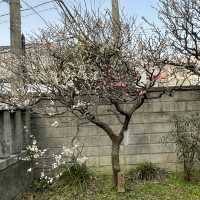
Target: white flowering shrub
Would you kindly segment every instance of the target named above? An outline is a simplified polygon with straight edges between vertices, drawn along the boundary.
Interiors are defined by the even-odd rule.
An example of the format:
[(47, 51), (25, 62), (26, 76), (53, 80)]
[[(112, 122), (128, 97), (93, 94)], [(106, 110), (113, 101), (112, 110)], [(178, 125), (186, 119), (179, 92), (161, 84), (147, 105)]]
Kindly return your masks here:
[[(87, 157), (81, 155), (83, 146), (76, 144), (69, 148), (63, 146), (62, 150), (59, 154), (55, 154), (51, 155), (54, 161), (51, 166), (50, 171), (44, 171), (44, 167), (39, 178), (33, 180), (32, 188), (37, 191), (43, 191), (49, 188), (50, 185), (60, 178), (64, 179), (68, 183), (74, 185), (79, 185), (83, 190), (87, 184), (87, 182), (93, 175), (86, 165)], [(30, 138), (31, 139), (30, 143), (26, 148), (25, 154), (19, 159), (30, 162), (30, 168), (26, 171), (31, 174), (33, 171), (39, 164), (43, 159), (47, 149), (40, 150), (38, 143), (34, 135), (31, 135)]]
[(93, 177), (93, 173), (90, 171), (86, 165), (86, 161), (89, 159), (85, 156), (81, 155), (83, 147), (77, 144), (76, 144), (69, 148), (63, 146), (62, 152), (59, 153), (61, 154), (53, 155), (54, 161), (52, 165), (52, 172), (53, 176), (50, 177), (52, 178), (47, 178), (42, 171), (41, 176), (40, 180), (41, 179), (43, 182), (44, 178), (49, 181), (49, 185), (50, 184), (55, 180), (59, 179), (60, 178), (67, 184), (78, 186), (82, 189), (86, 188), (86, 186), (91, 177)]
[(48, 149), (42, 149), (44, 150), (39, 149), (38, 144), (37, 146), (37, 141), (34, 135), (29, 136), (31, 137), (31, 144), (26, 147), (26, 153), (24, 157), (23, 156), (22, 160), (33, 161), (43, 156), (47, 150)]
[(32, 188), (36, 191), (43, 191), (49, 188), (49, 187), (53, 182), (54, 179), (52, 179), (54, 178), (46, 175), (45, 174), (43, 170), (41, 173), (41, 175), (39, 179), (35, 179), (32, 184)]
[[(83, 147), (79, 144), (75, 144), (70, 148), (63, 146), (62, 151), (58, 154), (53, 154), (52, 156), (54, 161), (52, 164), (50, 171), (47, 171), (43, 170), (40, 174), (40, 178), (33, 181), (33, 188), (37, 191), (44, 191), (44, 190), (49, 188), (49, 186), (53, 184), (56, 180), (61, 179), (63, 180), (65, 184), (68, 184), (79, 187), (79, 189), (85, 189), (89, 181), (93, 176), (93, 174), (86, 165), (87, 157), (81, 155)], [(35, 154), (31, 151), (30, 155), (30, 159), (31, 158), (35, 159)], [(28, 148), (29, 149), (33, 150), (33, 146), (31, 144)], [(43, 155), (43, 151), (41, 151), (40, 155)], [(34, 141), (35, 145), (38, 143)], [(34, 146), (34, 148), (38, 149)], [(30, 167), (30, 171), (32, 170)]]
[[(41, 161), (47, 151), (47, 149), (43, 149), (43, 150), (39, 148), (38, 143), (34, 135), (30, 135), (30, 143), (27, 147), (26, 145), (26, 150), (22, 157), (20, 157), (20, 160), (29, 162), (30, 163), (30, 167), (27, 169), (27, 173), (33, 173), (34, 169), (37, 168), (37, 167)], [(33, 188), (38, 191), (41, 191), (47, 188), (48, 188), (49, 185), (53, 183), (53, 178), (44, 175), (44, 169), (39, 179), (34, 179), (32, 185)]]
[[(21, 160), (28, 161), (30, 162), (31, 166), (27, 171), (29, 173), (33, 172), (34, 169), (38, 167), (39, 164), (43, 165), (43, 162), (44, 156), (47, 151), (47, 149), (45, 149), (41, 150), (38, 145), (37, 141), (34, 135), (31, 135), (30, 137), (31, 141), (29, 145), (26, 147), (26, 151), (25, 154), (21, 159)], [(40, 174), (40, 178), (34, 178), (33, 182), (32, 183), (32, 189), (34, 189), (36, 191), (44, 191), (44, 190), (49, 188), (49, 186), (53, 183), (54, 179), (60, 177), (61, 173), (54, 177), (46, 174), (45, 175), (44, 167), (42, 171)]]

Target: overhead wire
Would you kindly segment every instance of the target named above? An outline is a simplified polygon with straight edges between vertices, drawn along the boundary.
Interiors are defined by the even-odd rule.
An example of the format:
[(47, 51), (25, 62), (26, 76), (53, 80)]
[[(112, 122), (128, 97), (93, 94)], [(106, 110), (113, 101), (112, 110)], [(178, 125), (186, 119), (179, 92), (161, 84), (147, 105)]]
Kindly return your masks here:
[(49, 24), (41, 14), (40, 16), (40, 14), (37, 10), (24, 0), (22, 0), (22, 2), (35, 12), (45, 24), (48, 28), (49, 26)]
[[(51, 10), (55, 10), (57, 8), (51, 7), (49, 8), (44, 9), (37, 11), (41, 13)], [(32, 13), (30, 14), (22, 15), (22, 18), (30, 16), (36, 15), (36, 13)], [(9, 21), (10, 20), (7, 20), (0, 22), (0, 24), (8, 23)]]
[[(57, 2), (55, 0), (51, 0), (41, 3), (38, 4), (33, 6), (28, 3), (24, 0), (20, 0), (29, 8), (21, 9), (22, 13), (23, 12), (31, 10), (35, 13), (33, 13), (21, 16), (24, 17), (26, 17), (34, 15), (38, 15), (40, 18), (45, 24), (45, 25), (49, 27), (49, 23), (48, 22), (40, 13), (55, 9), (56, 11), (56, 7), (52, 7), (41, 10), (37, 10), (35, 9), (45, 5), (49, 4), (53, 2)], [(6, 23), (10, 21), (6, 20), (1, 22), (0, 21), (0, 25)], [(6, 16), (10, 14), (8, 13), (4, 13), (6, 14), (0, 15), (0, 18)], [(146, 33), (136, 33), (136, 35), (143, 35)], [(150, 28), (145, 28), (146, 31), (150, 30)], [(164, 27), (160, 27), (160, 29), (164, 29)], [(1, 3), (4, 1), (2, 0), (0, 2)]]
[[(45, 5), (49, 4), (56, 1), (52, 0), (49, 0), (51, 1), (47, 1), (33, 6), (27, 6), (30, 8), (21, 9), (20, 11), (22, 12), (31, 10)], [(6, 13), (1, 15), (0, 14), (0, 18), (3, 17), (10, 15), (9, 14), (9, 12)], [(0, 1), (0, 3), (2, 2), (4, 1)]]

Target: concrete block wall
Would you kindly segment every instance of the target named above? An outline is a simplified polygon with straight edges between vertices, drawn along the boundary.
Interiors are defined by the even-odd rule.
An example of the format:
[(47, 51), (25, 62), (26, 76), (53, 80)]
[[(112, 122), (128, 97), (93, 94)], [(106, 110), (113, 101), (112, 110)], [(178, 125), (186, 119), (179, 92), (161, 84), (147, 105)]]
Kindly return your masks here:
[[(150, 161), (161, 166), (175, 171), (179, 166), (175, 151), (175, 145), (173, 142), (163, 143), (163, 137), (167, 135), (172, 129), (173, 119), (174, 115), (179, 116), (188, 115), (195, 112), (200, 112), (200, 88), (193, 88), (186, 88), (183, 90), (177, 90), (174, 92), (172, 97), (165, 95), (158, 99), (146, 100), (143, 105), (133, 116), (121, 147), (120, 158), (122, 169), (125, 170), (130, 168), (141, 162)], [(32, 133), (36, 135), (42, 148), (49, 148), (49, 156), (52, 152), (56, 153), (60, 151), (63, 145), (69, 146), (71, 141), (77, 130), (76, 126), (77, 120), (70, 113), (66, 113), (60, 116), (56, 116), (50, 117), (46, 115), (42, 115), (38, 113), (34, 113), (32, 116)], [(111, 142), (110, 140), (103, 130), (90, 123), (81, 124), (79, 131), (79, 139), (80, 143), (84, 144), (83, 154), (89, 157), (88, 165), (104, 171), (111, 171), (111, 160), (110, 156), (111, 150)], [(120, 123), (111, 110), (110, 105), (100, 105), (94, 109), (100, 119), (110, 124), (113, 129), (117, 133), (120, 129)], [(49, 109), (50, 105), (45, 101), (39, 103), (38, 107), (45, 109)], [(160, 93), (159, 89), (151, 92), (151, 96), (156, 96)], [(52, 126), (54, 121), (58, 121), (59, 124), (57, 128)], [(47, 160), (45, 167), (51, 167), (51, 161)], [(131, 105), (127, 104), (128, 105), (123, 105), (125, 109), (129, 109)], [(59, 107), (60, 111), (65, 108)]]
[(22, 110), (6, 110), (0, 110), (0, 200), (11, 200), (15, 198), (18, 194), (26, 189), (30, 183), (33, 178), (27, 175), (27, 170), (30, 166), (30, 164), (26, 162), (20, 161), (19, 158), (22, 152), (29, 141), (30, 129), (30, 112)]
[(20, 194), (22, 192), (26, 191), (26, 190), (30, 185), (32, 181), (32, 174), (27, 174), (27, 169), (31, 166), (26, 162), (18, 161), (18, 157), (13, 155), (6, 159), (2, 160), (0, 160), (0, 199), (3, 200), (14, 200), (16, 196)]
[(20, 153), (28, 143), (30, 132), (30, 112), (18, 109), (19, 110), (11, 110), (7, 109), (9, 110), (0, 110), (0, 159), (4, 159), (7, 158), (12, 155)]

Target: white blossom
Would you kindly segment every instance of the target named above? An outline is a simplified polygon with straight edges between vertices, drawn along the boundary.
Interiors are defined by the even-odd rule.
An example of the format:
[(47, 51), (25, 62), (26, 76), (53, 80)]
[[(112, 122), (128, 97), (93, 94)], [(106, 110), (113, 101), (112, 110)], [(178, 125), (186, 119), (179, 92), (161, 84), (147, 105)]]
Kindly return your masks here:
[(75, 105), (73, 105), (73, 109), (86, 106), (88, 104), (82, 101), (78, 100), (77, 104)]
[(83, 156), (85, 157), (79, 158), (76, 160), (81, 164), (85, 164), (88, 159), (88, 157), (87, 157)]
[(34, 159), (36, 159), (40, 157), (40, 155), (39, 154), (35, 154), (33, 155)]
[(59, 122), (58, 121), (54, 121), (51, 125), (53, 127), (58, 127), (59, 126)]
[(57, 163), (53, 163), (52, 165), (52, 169), (56, 169), (58, 167)]
[(32, 170), (32, 168), (29, 168), (27, 171), (29, 174)]
[(24, 126), (24, 129), (27, 134), (29, 131), (27, 126)]
[(74, 87), (74, 84), (72, 80), (71, 80), (67, 82), (67, 86), (70, 87)]
[(53, 178), (48, 178), (50, 179), (46, 182), (49, 184), (52, 184), (53, 182)]
[(24, 106), (28, 106), (30, 104), (30, 100), (28, 99), (27, 98), (24, 102)]
[(45, 175), (44, 172), (41, 172), (40, 178), (41, 177), (42, 179)]
[(52, 106), (56, 104), (55, 103), (52, 99), (50, 102), (50, 106), (51, 104)]
[(36, 145), (37, 141), (34, 139), (32, 143), (34, 144), (32, 145)]
[(67, 147), (63, 146), (63, 152), (61, 154), (66, 156), (70, 156), (74, 153), (73, 152), (70, 148), (65, 148)]

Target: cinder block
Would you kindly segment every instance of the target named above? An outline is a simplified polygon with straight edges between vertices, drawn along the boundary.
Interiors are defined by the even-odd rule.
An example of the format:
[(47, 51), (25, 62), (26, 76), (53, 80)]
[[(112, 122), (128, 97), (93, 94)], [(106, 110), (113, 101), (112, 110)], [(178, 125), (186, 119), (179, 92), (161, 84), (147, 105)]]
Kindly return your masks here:
[(116, 116), (114, 115), (102, 115), (104, 116), (100, 116), (98, 117), (100, 121), (101, 121), (110, 125), (110, 126), (113, 125), (119, 125), (120, 123)]
[[(99, 157), (100, 168), (102, 166), (111, 166), (111, 156), (103, 156)], [(124, 165), (125, 164), (125, 160), (123, 156), (120, 156), (120, 165)]]
[(185, 102), (180, 102), (182, 101), (179, 102), (175, 102), (174, 105), (174, 111), (183, 111), (183, 112), (187, 110), (187, 103)]
[(156, 112), (161, 112), (162, 103), (160, 101), (156, 102), (151, 102), (151, 101), (149, 102), (145, 102), (141, 107), (142, 109), (136, 111), (136, 113), (147, 113), (145, 112), (149, 113)]
[(88, 159), (86, 163), (87, 166), (90, 167), (99, 167), (99, 158), (97, 157), (88, 157)]
[(167, 132), (166, 133), (170, 132), (172, 128), (172, 124), (170, 123), (155, 123), (149, 124), (145, 123), (147, 124), (139, 124), (129, 125), (129, 128), (130, 134), (142, 134), (159, 133), (163, 133)]
[(149, 161), (151, 161), (150, 155), (148, 154), (143, 154), (141, 155), (127, 155), (126, 157), (126, 161), (128, 165), (138, 164), (141, 163)]
[(97, 106), (95, 105), (91, 106), (89, 106), (88, 109), (88, 111), (96, 116), (97, 114)]
[(178, 101), (185, 101), (190, 100), (188, 101), (193, 100), (199, 100), (200, 98), (200, 94), (198, 90), (191, 90), (193, 89), (186, 91), (178, 91), (174, 93), (174, 95), (173, 100)]
[(110, 146), (99, 146), (99, 156), (110, 156), (111, 154), (112, 147)]
[(103, 166), (111, 166), (111, 157), (109, 156), (101, 156), (100, 158), (99, 156), (99, 161), (100, 167)]
[(128, 139), (127, 143), (128, 141), (128, 145), (135, 144), (148, 144), (149, 142), (149, 136), (147, 135), (129, 135)]
[(151, 144), (150, 147), (150, 152), (153, 153), (170, 153), (175, 152), (176, 148), (175, 144), (173, 143), (170, 143), (166, 144)]
[(159, 164), (160, 163), (173, 163), (177, 162), (177, 158), (176, 153), (169, 153), (171, 152), (167, 153), (153, 154), (151, 154), (150, 157), (151, 162)]
[(102, 115), (112, 115), (113, 114), (112, 109), (114, 109), (110, 106), (112, 105), (98, 105), (97, 108), (97, 112), (99, 116)]
[(74, 117), (64, 117), (60, 118), (58, 122), (60, 121), (61, 124), (59, 125), (64, 127), (73, 126), (71, 127), (75, 126), (76, 128), (77, 124), (77, 119)]
[(112, 168), (109, 164), (108, 166), (99, 166), (96, 170), (97, 173), (99, 174), (108, 175), (112, 176)]
[(126, 157), (126, 161), (128, 165), (138, 164), (140, 163), (147, 162), (151, 162), (156, 164), (167, 163), (175, 163), (177, 161), (176, 156), (176, 154), (172, 153), (163, 153), (159, 154), (150, 154), (134, 155), (127, 155)]
[(78, 135), (83, 137), (98, 136), (97, 127), (93, 126), (81, 126), (80, 128), (79, 126), (79, 131)]
[(98, 141), (99, 146), (111, 146), (112, 144), (112, 143), (111, 139), (107, 136), (99, 136)]
[(94, 156), (98, 157), (99, 153), (99, 151), (98, 147), (83, 147), (82, 155), (84, 155), (88, 157), (92, 157), (90, 156), (94, 157)]
[(43, 128), (32, 129), (32, 133), (39, 139), (39, 138), (43, 139), (46, 138), (50, 138), (50, 137), (54, 138), (74, 136), (75, 134), (75, 132), (73, 128), (71, 127), (56, 127), (58, 128), (54, 127), (41, 127)]
[(166, 170), (167, 171), (173, 171), (173, 172), (177, 171), (181, 172), (179, 171), (183, 171), (182, 168), (183, 167), (179, 167), (181, 166), (176, 163), (160, 163), (156, 165), (159, 166), (161, 168)]
[(126, 147), (126, 151), (127, 155), (134, 155), (145, 154), (149, 154), (151, 151), (151, 145), (147, 144), (142, 144), (144, 145), (129, 145)]
[(166, 140), (166, 136), (167, 138), (168, 133), (164, 134), (150, 134), (149, 137), (149, 143), (151, 144), (155, 144), (164, 143)]
[(76, 119), (71, 117), (67, 117), (66, 116), (62, 117), (50, 117), (36, 118), (32, 118), (32, 123), (31, 121), (32, 127), (52, 127), (52, 126), (55, 121), (58, 122), (57, 128), (58, 127), (66, 127), (76, 125)]
[[(118, 124), (119, 125), (111, 125), (109, 124), (110, 127), (116, 135), (118, 135), (122, 127), (122, 126)], [(98, 127), (94, 127), (97, 128), (98, 135), (103, 136), (108, 136), (106, 132), (102, 129)]]
[(127, 155), (137, 155), (142, 154), (159, 153), (166, 153), (175, 152), (175, 144), (171, 143), (169, 144), (151, 144), (135, 145), (128, 145), (127, 148)]
[(66, 138), (61, 137), (59, 138), (46, 138), (42, 140), (39, 140), (38, 142), (41, 148), (62, 148), (64, 146), (70, 146), (71, 142), (73, 138), (74, 137), (64, 137)]
[(157, 112), (159, 113), (136, 113), (132, 116), (131, 121), (131, 123), (135, 124), (140, 123), (159, 123), (157, 122), (165, 123), (170, 122), (171, 118), (171, 114), (169, 112), (165, 113)]
[(184, 103), (186, 103), (186, 107), (187, 111), (200, 111), (200, 101), (198, 100), (196, 101), (188, 101)]
[(90, 146), (91, 147), (98, 146), (99, 142), (100, 141), (99, 136), (90, 136), (88, 137), (79, 137), (79, 139), (81, 142), (82, 143), (83, 143), (85, 147)]

